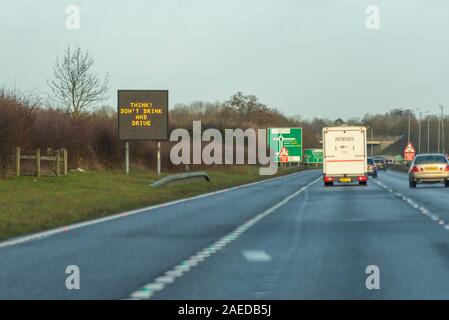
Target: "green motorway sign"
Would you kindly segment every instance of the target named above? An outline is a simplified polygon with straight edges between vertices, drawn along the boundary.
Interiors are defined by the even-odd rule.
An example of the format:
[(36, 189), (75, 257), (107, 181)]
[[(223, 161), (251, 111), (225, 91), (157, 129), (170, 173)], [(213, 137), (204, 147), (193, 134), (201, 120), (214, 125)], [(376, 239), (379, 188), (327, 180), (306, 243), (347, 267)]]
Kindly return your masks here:
[(268, 128), (268, 147), (273, 148), (274, 152), (274, 161), (277, 162), (287, 163), (288, 162), (302, 162), (302, 128)]
[(323, 163), (323, 150), (321, 149), (305, 149), (304, 152), (304, 161), (305, 163), (314, 164), (319, 164)]

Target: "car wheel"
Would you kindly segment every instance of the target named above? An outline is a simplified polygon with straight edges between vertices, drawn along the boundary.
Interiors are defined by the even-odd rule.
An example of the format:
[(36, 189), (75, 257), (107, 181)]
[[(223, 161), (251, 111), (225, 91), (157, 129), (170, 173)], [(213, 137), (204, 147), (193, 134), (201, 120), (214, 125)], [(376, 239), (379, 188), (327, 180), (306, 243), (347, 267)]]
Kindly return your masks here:
[(373, 177), (375, 179), (377, 179), (378, 175), (376, 174), (374, 174)]
[(449, 181), (445, 181), (445, 187), (449, 187)]
[(409, 181), (409, 187), (412, 188), (416, 188), (417, 185), (415, 181)]

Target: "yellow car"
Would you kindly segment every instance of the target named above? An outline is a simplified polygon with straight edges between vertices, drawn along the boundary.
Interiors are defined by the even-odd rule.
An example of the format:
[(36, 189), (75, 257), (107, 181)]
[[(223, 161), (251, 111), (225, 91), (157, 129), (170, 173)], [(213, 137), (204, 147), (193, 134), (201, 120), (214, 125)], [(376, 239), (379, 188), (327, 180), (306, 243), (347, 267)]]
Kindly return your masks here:
[(449, 162), (443, 154), (421, 154), (416, 156), (410, 167), (409, 172), (409, 184), (410, 188), (416, 188), (417, 183), (444, 183), (446, 187), (449, 187)]

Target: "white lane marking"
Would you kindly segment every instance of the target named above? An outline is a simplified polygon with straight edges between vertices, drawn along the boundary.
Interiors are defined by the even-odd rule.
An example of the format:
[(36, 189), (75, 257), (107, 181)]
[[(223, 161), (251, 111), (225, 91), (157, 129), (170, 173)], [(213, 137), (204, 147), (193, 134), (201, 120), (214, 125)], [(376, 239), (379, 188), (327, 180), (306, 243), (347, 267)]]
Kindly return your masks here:
[(144, 287), (146, 290), (157, 291), (162, 290), (164, 286), (163, 284), (158, 283), (154, 283), (152, 284), (147, 285)]
[(392, 189), (387, 186), (381, 182), (379, 181), (374, 181), (377, 185), (401, 199), (414, 208), (419, 210), (420, 212), (428, 217), (433, 221), (437, 222), (439, 225), (443, 225), (446, 230), (449, 230), (449, 225), (444, 225), (445, 224), (444, 220), (439, 217), (438, 215), (432, 214), (429, 210), (422, 206), (421, 206), (411, 199)]
[(156, 284), (157, 283), (164, 284), (168, 284), (173, 282), (175, 278), (176, 277), (170, 276), (166, 275), (168, 276), (162, 276), (155, 279)]
[(183, 271), (179, 270), (172, 270), (165, 273), (165, 274), (170, 277), (180, 277), (183, 273)]
[(314, 169), (300, 172), (263, 180), (250, 183), (229, 188), (227, 188), (187, 198), (172, 201), (160, 204), (129, 211), (116, 214), (101, 218), (91, 220), (84, 222), (78, 223), (49, 230), (0, 242), (0, 248), (3, 248), (16, 245), (27, 242), (40, 240), (61, 233), (105, 222), (127, 217), (141, 213), (185, 202), (204, 198), (238, 189), (253, 186), (258, 184), (265, 183), (280, 179), (315, 171)]
[(139, 293), (135, 293), (133, 296), (133, 298), (127, 300), (139, 300), (144, 299), (148, 296), (147, 295), (146, 291), (143, 291), (143, 290)]
[[(172, 275), (173, 282), (200, 263), (197, 259), (197, 257), (201, 257), (205, 259), (209, 258), (212, 254), (217, 252), (233, 241), (237, 240), (241, 234), (238, 230), (246, 230), (262, 219), (271, 214), (291, 200), (302, 193), (313, 184), (321, 180), (321, 177), (320, 177), (280, 201), (276, 204), (252, 218), (227, 235), (226, 235), (207, 247), (198, 252), (166, 272), (164, 274), (168, 276), (173, 274), (173, 272), (181, 272), (183, 273), (174, 279)], [(160, 279), (162, 277), (158, 277), (153, 282), (146, 285), (140, 289), (130, 294), (129, 299), (149, 299), (157, 292), (163, 290), (168, 283), (162, 283)], [(217, 246), (217, 244), (221, 244), (224, 246)], [(192, 261), (197, 262), (192, 265)], [(158, 285), (155, 290), (154, 285)]]
[(271, 256), (264, 251), (262, 250), (244, 250), (242, 253), (245, 259), (250, 262), (267, 262), (271, 261)]

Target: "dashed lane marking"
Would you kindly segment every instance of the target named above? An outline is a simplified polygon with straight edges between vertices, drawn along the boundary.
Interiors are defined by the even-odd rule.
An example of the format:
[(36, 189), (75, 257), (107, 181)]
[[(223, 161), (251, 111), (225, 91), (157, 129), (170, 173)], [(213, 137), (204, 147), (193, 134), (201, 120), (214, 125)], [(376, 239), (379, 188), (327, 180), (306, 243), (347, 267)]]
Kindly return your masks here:
[(271, 261), (271, 256), (264, 251), (262, 250), (244, 250), (242, 253), (245, 259), (250, 262), (267, 262)]
[(425, 206), (420, 205), (413, 200), (392, 189), (381, 182), (379, 181), (374, 181), (376, 184), (388, 192), (399, 198), (404, 201), (412, 207), (418, 210), (423, 214), (430, 218), (431, 220), (436, 222), (440, 225), (443, 225), (444, 229), (449, 230), (449, 224), (445, 224), (445, 222), (442, 218), (435, 214), (434, 214), (424, 207)]
[(291, 200), (302, 193), (312, 185), (321, 180), (321, 176), (305, 186), (283, 199), (279, 202), (266, 210), (252, 218), (237, 228), (214, 243), (201, 250), (186, 260), (183, 261), (169, 270), (163, 275), (158, 277), (151, 282), (140, 289), (130, 294), (129, 299), (137, 300), (150, 299), (153, 295), (162, 290), (168, 285), (171, 284), (205, 260), (239, 238), (241, 235), (256, 223), (267, 216), (271, 214)]

